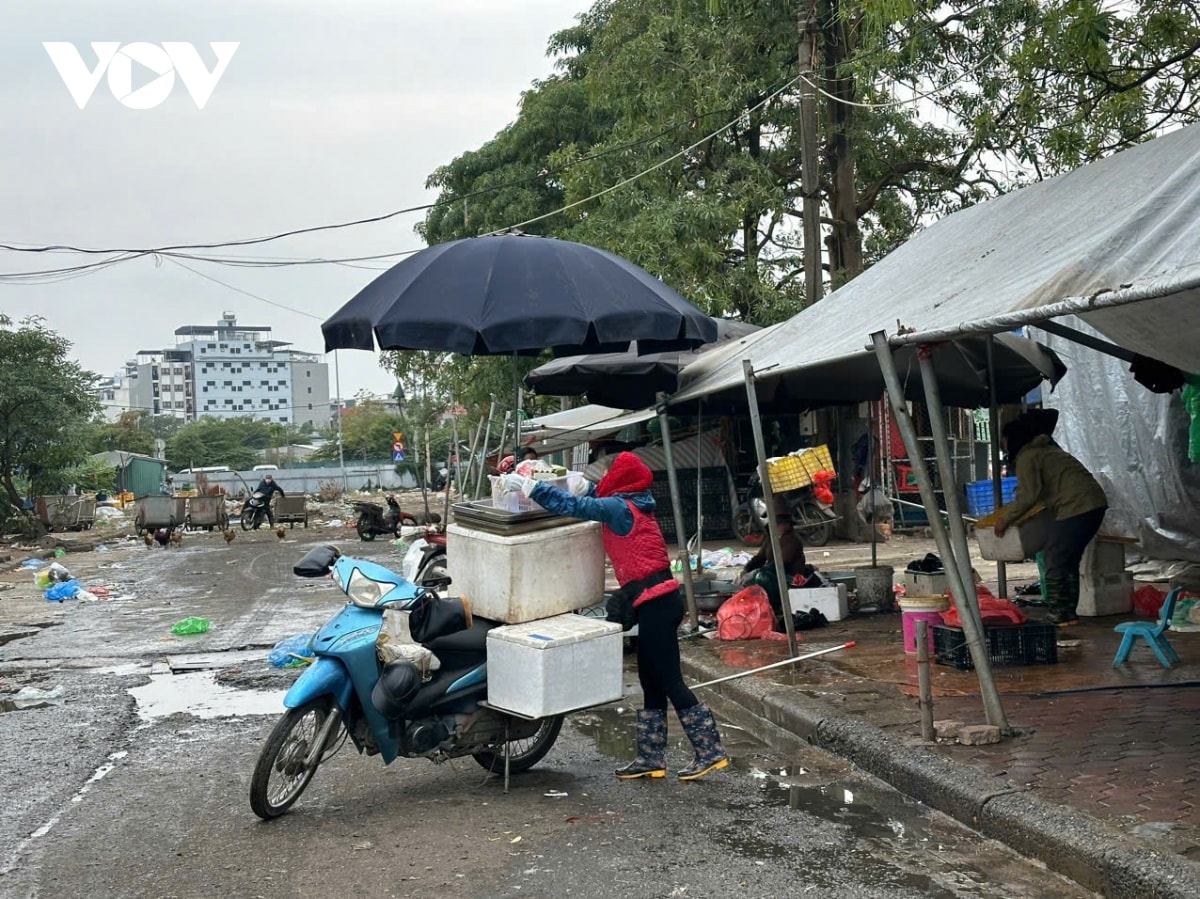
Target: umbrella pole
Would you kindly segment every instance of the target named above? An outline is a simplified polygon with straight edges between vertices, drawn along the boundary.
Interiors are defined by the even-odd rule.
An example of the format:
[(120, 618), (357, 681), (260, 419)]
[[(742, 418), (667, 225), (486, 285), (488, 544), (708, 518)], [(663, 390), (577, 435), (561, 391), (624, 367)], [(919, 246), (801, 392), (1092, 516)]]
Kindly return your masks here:
[(767, 510), (767, 527), (772, 549), (772, 554), (788, 643), (790, 656), (794, 657), (799, 653), (785, 569), (783, 563), (780, 537), (775, 512), (774, 494), (770, 484), (765, 445), (752, 364), (749, 359), (743, 359), (743, 367), (748, 403), (758, 462), (758, 468), (763, 495)]
[(429, 451), (428, 430), (427, 426), (424, 433), (424, 457), (423, 464), (424, 468), (422, 482), (422, 493), (425, 519), (425, 523), (429, 525), (431, 514), (428, 492), (430, 476), (429, 471)]
[(478, 443), (484, 429), (484, 420), (482, 416), (477, 424), (471, 441), (466, 469), (459, 481), (459, 488), (460, 496), (465, 502), (470, 492), (470, 485), (472, 477), (476, 474), (476, 461), (475, 456), (478, 449)]
[(673, 509), (687, 604), (692, 630), (699, 631), (698, 610), (687, 542), (687, 538), (681, 505), (681, 496), (674, 459), (669, 424), (668, 408), (665, 404), (666, 397), (665, 393), (658, 393), (659, 404), (658, 411), (668, 474), (669, 486)]
[(453, 458), (447, 458), (447, 474), (445, 488), (445, 495), (443, 521), (443, 528), (449, 525), (449, 519), (453, 484), (457, 482), (457, 466), (458, 444), (457, 417), (454, 412), (455, 402), (452, 394), (450, 398), (451, 414), (451, 428), (454, 450), (452, 454)]

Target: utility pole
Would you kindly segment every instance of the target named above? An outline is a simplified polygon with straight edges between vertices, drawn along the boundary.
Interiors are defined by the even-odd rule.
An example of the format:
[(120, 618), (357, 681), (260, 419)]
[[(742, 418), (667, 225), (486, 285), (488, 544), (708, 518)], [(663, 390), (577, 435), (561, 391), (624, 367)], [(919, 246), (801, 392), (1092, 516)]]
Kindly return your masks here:
[(819, 52), (816, 0), (807, 0), (798, 17), (799, 41), (798, 73), (800, 80), (801, 174), (806, 306), (821, 299), (823, 287), (818, 159), (817, 90)]
[(337, 350), (334, 350), (335, 372), (335, 389), (338, 395), (337, 424), (339, 463), (341, 469), (343, 484), (343, 497), (348, 493), (348, 483), (345, 465), (343, 431), (343, 417), (344, 401), (340, 388), (340, 371)]

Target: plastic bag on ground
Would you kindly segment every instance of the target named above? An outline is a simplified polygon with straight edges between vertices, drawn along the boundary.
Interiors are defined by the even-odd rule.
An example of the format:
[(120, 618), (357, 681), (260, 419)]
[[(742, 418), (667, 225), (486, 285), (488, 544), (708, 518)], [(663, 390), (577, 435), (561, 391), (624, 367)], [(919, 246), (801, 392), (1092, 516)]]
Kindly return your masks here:
[(64, 691), (60, 684), (50, 690), (42, 690), (32, 687), (24, 687), (14, 696), (11, 702), (15, 710), (22, 710), (42, 708), (60, 704), (58, 700), (62, 698)]
[(82, 589), (80, 582), (76, 580), (69, 580), (66, 582), (53, 585), (46, 591), (45, 598), (49, 601), (60, 602), (69, 599), (77, 598), (77, 596)]
[[(976, 586), (980, 615), (984, 626), (1023, 625), (1029, 619), (1020, 608), (1009, 599), (995, 597), (984, 584), (978, 582)], [(948, 589), (947, 594), (951, 600), (950, 608), (941, 614), (945, 624), (952, 627), (963, 627), (954, 601), (952, 591)]]
[(280, 641), (274, 646), (268, 657), (269, 664), (277, 668), (286, 668), (299, 667), (311, 664), (314, 658), (312, 643), (315, 633), (307, 633), (290, 637)]
[(1134, 594), (1134, 611), (1137, 615), (1150, 618), (1157, 618), (1167, 594), (1151, 585), (1146, 584), (1136, 590)]
[(205, 618), (195, 617), (189, 617), (178, 622), (172, 627), (171, 632), (177, 636), (203, 634), (209, 630), (210, 624), (209, 620)]
[(722, 604), (718, 610), (717, 640), (777, 639), (781, 636), (786, 640), (786, 635), (782, 635), (774, 631), (775, 617), (766, 592), (762, 587), (755, 585), (739, 591)]

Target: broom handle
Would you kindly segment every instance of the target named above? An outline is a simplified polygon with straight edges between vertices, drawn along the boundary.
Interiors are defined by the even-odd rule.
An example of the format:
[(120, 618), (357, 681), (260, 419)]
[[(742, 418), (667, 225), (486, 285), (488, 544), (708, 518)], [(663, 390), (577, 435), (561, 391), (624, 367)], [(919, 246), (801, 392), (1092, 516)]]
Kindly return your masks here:
[(810, 653), (723, 677), (696, 685), (692, 685), (691, 689), (699, 689), (765, 671), (841, 650), (851, 648), (857, 645), (853, 640), (844, 644)]

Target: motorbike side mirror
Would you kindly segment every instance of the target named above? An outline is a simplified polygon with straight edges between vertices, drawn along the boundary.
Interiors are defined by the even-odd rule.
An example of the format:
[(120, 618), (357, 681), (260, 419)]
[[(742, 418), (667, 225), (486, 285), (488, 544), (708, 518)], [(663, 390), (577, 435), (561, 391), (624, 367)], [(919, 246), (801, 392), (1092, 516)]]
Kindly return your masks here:
[(293, 572), (297, 577), (312, 578), (323, 577), (329, 574), (333, 566), (341, 555), (340, 550), (334, 545), (320, 545), (311, 550), (293, 567)]

